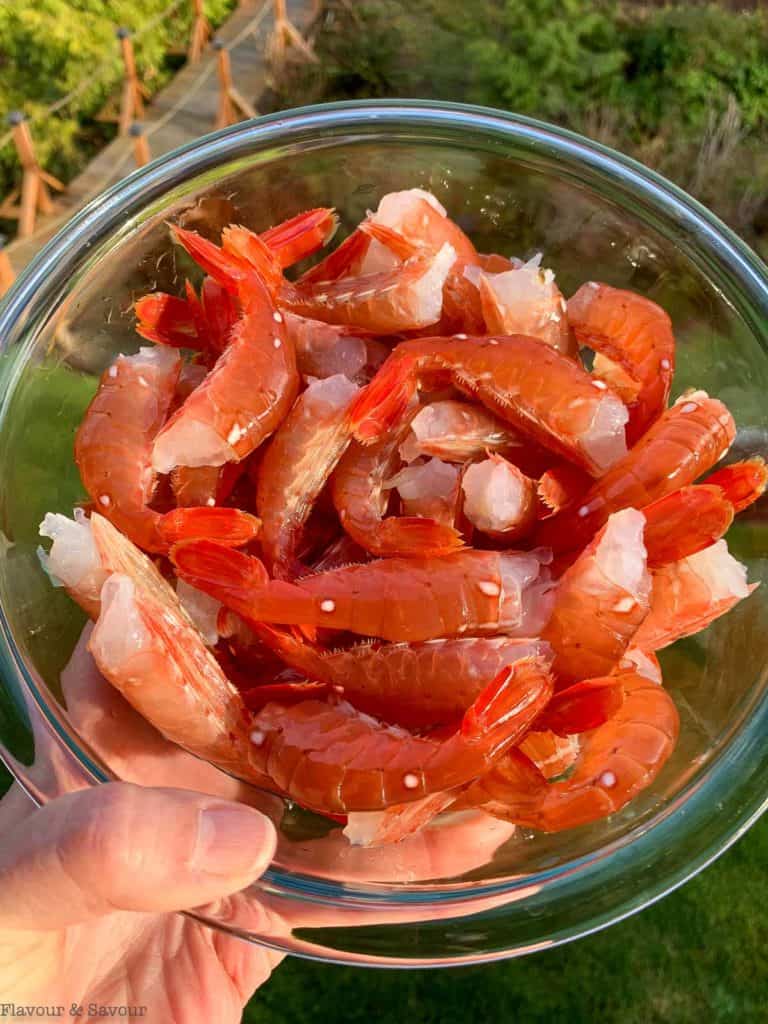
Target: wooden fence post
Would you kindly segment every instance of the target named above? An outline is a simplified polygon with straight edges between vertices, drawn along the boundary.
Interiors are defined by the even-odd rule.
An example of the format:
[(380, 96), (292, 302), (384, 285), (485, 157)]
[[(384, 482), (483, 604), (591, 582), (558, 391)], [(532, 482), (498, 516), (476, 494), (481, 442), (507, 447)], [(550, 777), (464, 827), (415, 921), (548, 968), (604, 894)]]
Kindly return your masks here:
[(276, 60), (283, 61), (287, 46), (293, 46), (303, 54), (310, 61), (318, 64), (319, 60), (314, 50), (287, 16), (286, 0), (274, 0), (274, 33), (272, 42), (273, 54)]
[(138, 123), (133, 123), (130, 127), (129, 134), (133, 139), (133, 145), (134, 159), (137, 167), (142, 167), (151, 160), (151, 156), (147, 139), (142, 125)]
[(193, 12), (192, 30), (188, 54), (188, 60), (191, 64), (199, 61), (211, 34), (211, 27), (206, 17), (204, 9), (204, 0), (192, 0)]
[(7, 253), (4, 248), (0, 248), (0, 296), (4, 295), (14, 282), (16, 275)]
[(144, 116), (144, 98), (146, 93), (138, 77), (135, 61), (135, 57), (131, 32), (128, 28), (122, 27), (117, 29), (116, 34), (121, 46), (121, 52), (124, 68), (124, 80), (118, 122), (118, 131), (121, 136), (127, 135), (133, 120)]
[(50, 194), (49, 188), (62, 192), (66, 188), (57, 178), (42, 169), (38, 163), (28, 122), (22, 112), (16, 111), (8, 115), (8, 123), (12, 126), (13, 140), (22, 170), (22, 184), (0, 206), (0, 216), (18, 220), (18, 234), (20, 238), (28, 237), (34, 232), (37, 210), (46, 215), (53, 212), (53, 203)]
[(229, 51), (220, 40), (214, 39), (212, 45), (217, 54), (217, 71), (219, 82), (219, 99), (215, 127), (220, 128), (236, 123), (244, 118), (258, 117), (258, 111), (238, 91), (234, 86), (232, 81), (231, 66)]

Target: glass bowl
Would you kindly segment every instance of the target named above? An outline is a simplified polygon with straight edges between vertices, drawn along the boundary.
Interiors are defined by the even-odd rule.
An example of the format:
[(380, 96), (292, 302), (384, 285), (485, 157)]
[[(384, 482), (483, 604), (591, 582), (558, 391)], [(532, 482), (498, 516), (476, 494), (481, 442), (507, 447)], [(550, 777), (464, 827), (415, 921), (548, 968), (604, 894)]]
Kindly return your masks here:
[[(432, 190), (483, 251), (527, 257), (542, 249), (565, 295), (589, 278), (637, 290), (665, 306), (673, 317), (680, 349), (675, 394), (695, 385), (726, 400), (739, 423), (738, 455), (763, 450), (768, 416), (768, 277), (759, 259), (722, 224), (674, 186), (629, 159), (561, 129), (493, 110), (416, 102), (335, 104), (273, 115), (218, 132), (149, 164), (92, 202), (69, 223), (22, 275), (0, 310), (2, 397), (0, 416), (0, 599), (2, 604), (0, 734), (8, 767), (37, 801), (114, 778), (215, 789), (235, 783), (178, 751), (168, 750), (153, 731), (133, 721), (141, 756), (123, 738), (132, 712), (111, 692), (95, 699), (65, 667), (85, 621), (64, 592), (52, 590), (36, 559), (37, 525), (46, 511), (68, 512), (82, 495), (71, 455), (73, 433), (103, 369), (116, 353), (137, 348), (130, 307), (135, 296), (151, 289), (178, 290), (190, 268), (168, 239), (167, 220), (211, 231), (234, 219), (259, 230), (312, 205), (334, 205), (347, 232), (388, 191), (416, 186)], [(242, 895), (194, 912), (212, 925), (292, 953), (351, 963), (424, 966), (471, 963), (530, 952), (587, 934), (637, 911), (695, 874), (741, 835), (765, 808), (768, 772), (765, 638), (768, 634), (768, 599), (765, 586), (704, 633), (663, 652), (665, 680), (681, 711), (682, 733), (676, 753), (652, 787), (608, 820), (557, 835), (538, 835), (478, 816), (454, 817), (395, 847), (371, 851), (351, 847), (329, 822), (290, 809), (280, 820), (275, 799), (242, 790), (241, 796), (266, 807), (280, 822), (279, 850), (268, 874)], [(758, 581), (768, 574), (768, 524), (757, 507), (730, 530), (731, 548)]]

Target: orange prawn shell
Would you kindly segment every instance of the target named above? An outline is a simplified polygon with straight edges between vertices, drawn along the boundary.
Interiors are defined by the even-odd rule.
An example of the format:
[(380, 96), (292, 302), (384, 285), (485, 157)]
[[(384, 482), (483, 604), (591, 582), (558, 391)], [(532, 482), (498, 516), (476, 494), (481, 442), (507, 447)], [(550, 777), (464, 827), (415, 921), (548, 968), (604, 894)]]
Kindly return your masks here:
[(723, 403), (701, 391), (682, 397), (662, 415), (625, 456), (600, 477), (575, 505), (542, 522), (536, 534), (537, 543), (552, 547), (555, 552), (575, 550), (587, 542), (614, 511), (630, 506), (641, 509), (658, 499), (691, 483), (710, 468), (727, 452), (735, 437), (735, 424), (732, 416)]
[[(650, 602), (651, 583), (642, 539), (645, 523), (643, 514), (627, 508), (614, 516), (563, 575), (558, 583), (552, 615), (541, 636), (552, 645), (556, 655), (554, 669), (561, 685), (608, 674), (618, 662), (648, 613)], [(611, 565), (611, 551), (616, 549), (620, 531), (619, 518), (634, 531), (634, 564), (628, 578), (620, 580)], [(628, 566), (626, 533), (619, 545), (625, 551), (621, 566)]]
[(630, 419), (627, 429), (627, 440), (631, 445), (641, 436), (666, 408), (674, 372), (675, 344), (670, 318), (663, 309), (641, 295), (589, 281), (581, 287), (567, 303), (568, 319), (579, 343), (590, 347), (617, 363), (640, 385), (639, 392), (630, 406)]
[(679, 716), (672, 699), (661, 685), (634, 671), (621, 674), (624, 691), (624, 702), (616, 714), (601, 727), (582, 737), (580, 750), (573, 772), (564, 780), (550, 783), (528, 758), (517, 749), (501, 759), (488, 774), (467, 790), (455, 806), (479, 807), (496, 816), (539, 831), (555, 832), (584, 825), (615, 813), (654, 781), (675, 748), (679, 731)]
[(526, 658), (504, 671), (480, 695), (464, 717), (460, 728), (448, 734), (417, 736), (362, 715), (347, 705), (305, 701), (288, 708), (279, 704), (267, 705), (254, 719), (254, 758), (257, 768), (268, 774), (281, 789), (307, 806), (334, 813), (377, 810), (462, 786), (483, 774), (521, 736), (547, 703), (552, 693), (552, 678), (537, 658)]
[(167, 548), (158, 533), (159, 513), (147, 507), (153, 495), (156, 477), (150, 462), (152, 442), (163, 425), (172, 402), (182, 362), (171, 350), (151, 349), (143, 365), (138, 357), (119, 356), (103, 374), (98, 389), (86, 411), (75, 436), (74, 454), (84, 487), (101, 513), (142, 548), (161, 552)]

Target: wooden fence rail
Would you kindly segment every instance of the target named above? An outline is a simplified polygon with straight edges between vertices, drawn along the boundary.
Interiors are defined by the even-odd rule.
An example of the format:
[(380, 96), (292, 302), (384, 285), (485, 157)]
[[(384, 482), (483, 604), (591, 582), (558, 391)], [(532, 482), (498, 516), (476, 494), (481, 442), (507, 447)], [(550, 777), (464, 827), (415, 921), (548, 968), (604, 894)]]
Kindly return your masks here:
[[(298, 56), (313, 61), (318, 60), (313, 48), (288, 15), (286, 0), (242, 0), (226, 25), (243, 22), (237, 11), (258, 9), (258, 15), (247, 17), (242, 29), (227, 39), (213, 39), (203, 0), (175, 0), (148, 22), (135, 28), (121, 27), (116, 30), (123, 70), (119, 110), (103, 118), (117, 122), (119, 137), (129, 144), (127, 155), (137, 167), (151, 160), (150, 138), (167, 125), (172, 135), (172, 120), (184, 107), (183, 95), (157, 120), (144, 123), (149, 92), (141, 81), (133, 42), (186, 2), (191, 4), (192, 22), (187, 53), (189, 65), (200, 63), (210, 44), (216, 61), (209, 61), (189, 87), (189, 99), (212, 74), (216, 75), (215, 112), (209, 116), (215, 127), (223, 127), (258, 115), (258, 110), (236, 83), (237, 76), (244, 74), (254, 96), (253, 75), (239, 56), (233, 71), (231, 54), (262, 20), (265, 9), (273, 14), (272, 31), (262, 36), (261, 62), (267, 56), (281, 62), (290, 46)], [(17, 239), (30, 239), (38, 230), (38, 218), (56, 212), (51, 191), (63, 192), (66, 186), (42, 167), (37, 158), (30, 123), (38, 124), (48, 115), (75, 101), (85, 90), (90, 81), (84, 80), (30, 122), (21, 111), (8, 116), (10, 132), (0, 140), (0, 145), (12, 142), (22, 172), (20, 185), (0, 203), (0, 217), (17, 220)], [(0, 247), (0, 296), (6, 291), (15, 277), (16, 257)], [(299, 12), (308, 25), (316, 21), (322, 7), (322, 0), (293, 0), (291, 11)], [(92, 194), (103, 189), (115, 176), (110, 174), (101, 187), (92, 187)], [(108, 72), (109, 61), (97, 68), (98, 76)], [(112, 172), (124, 166), (123, 158), (110, 168)], [(167, 151), (169, 145), (160, 145), (159, 152)], [(72, 203), (64, 200), (64, 206), (73, 209)], [(78, 197), (74, 207), (85, 200)], [(185, 127), (182, 137), (190, 137)], [(311, 5), (311, 17), (306, 16)]]

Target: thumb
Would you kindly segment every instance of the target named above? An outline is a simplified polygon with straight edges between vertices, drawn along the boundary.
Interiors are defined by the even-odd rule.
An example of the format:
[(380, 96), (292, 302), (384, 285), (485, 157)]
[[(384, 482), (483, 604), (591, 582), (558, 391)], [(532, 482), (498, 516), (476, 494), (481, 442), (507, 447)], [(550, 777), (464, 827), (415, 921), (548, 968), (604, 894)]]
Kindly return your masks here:
[(0, 852), (0, 929), (56, 929), (121, 910), (164, 912), (194, 907), (243, 889), (266, 869), (274, 853), (276, 837), (271, 821), (259, 812), (247, 806), (181, 790), (144, 788), (124, 783), (112, 783), (60, 797), (29, 816), (3, 843)]

